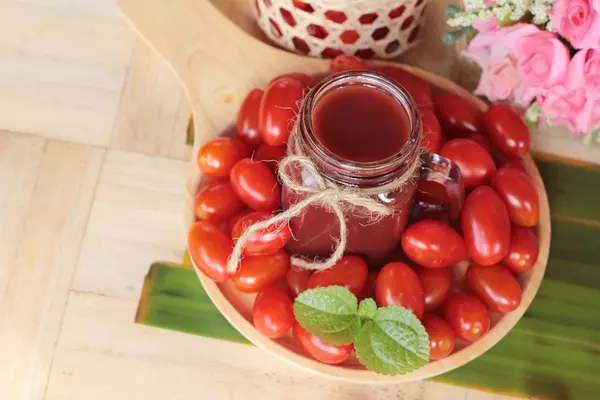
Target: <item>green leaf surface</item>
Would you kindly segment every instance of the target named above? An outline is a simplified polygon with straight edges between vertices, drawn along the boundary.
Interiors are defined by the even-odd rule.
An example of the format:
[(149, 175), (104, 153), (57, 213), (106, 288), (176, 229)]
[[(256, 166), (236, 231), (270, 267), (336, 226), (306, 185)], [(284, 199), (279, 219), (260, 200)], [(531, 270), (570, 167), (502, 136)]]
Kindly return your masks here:
[(365, 320), (374, 319), (377, 309), (377, 305), (375, 301), (371, 298), (367, 298), (360, 302), (358, 310), (359, 317), (364, 321)]
[(425, 365), (429, 360), (429, 338), (425, 329), (415, 315), (403, 307), (395, 306), (390, 306), (378, 309), (373, 320), (366, 322), (361, 329), (355, 342), (355, 349), (360, 362), (369, 369), (387, 375), (395, 375), (404, 374), (415, 370)]
[(357, 299), (348, 289), (338, 286), (331, 286), (306, 290), (296, 298), (294, 305), (294, 314), (301, 326), (327, 343), (335, 345), (351, 344), (360, 328), (360, 320), (357, 309), (358, 305)]

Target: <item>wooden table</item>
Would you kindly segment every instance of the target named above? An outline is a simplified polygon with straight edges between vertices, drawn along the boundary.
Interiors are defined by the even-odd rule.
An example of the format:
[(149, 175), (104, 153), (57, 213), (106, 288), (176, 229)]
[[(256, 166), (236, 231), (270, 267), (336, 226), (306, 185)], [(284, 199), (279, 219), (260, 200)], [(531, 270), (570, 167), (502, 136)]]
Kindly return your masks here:
[[(327, 381), (287, 366), (255, 348), (134, 325), (133, 321), (143, 279), (150, 263), (156, 260), (180, 260), (184, 252), (182, 214), (186, 162), (190, 155), (183, 139), (190, 112), (183, 94), (169, 70), (123, 23), (112, 0), (67, 1), (63, 0), (4, 0), (0, 5), (0, 344), (0, 399), (228, 399), (394, 399), (499, 399), (504, 397), (427, 382), (398, 386), (371, 387)], [(600, 160), (599, 150), (591, 150), (559, 135), (549, 140), (539, 137), (538, 146), (562, 147), (586, 160)], [(219, 4), (224, 10), (233, 3), (224, 1)]]

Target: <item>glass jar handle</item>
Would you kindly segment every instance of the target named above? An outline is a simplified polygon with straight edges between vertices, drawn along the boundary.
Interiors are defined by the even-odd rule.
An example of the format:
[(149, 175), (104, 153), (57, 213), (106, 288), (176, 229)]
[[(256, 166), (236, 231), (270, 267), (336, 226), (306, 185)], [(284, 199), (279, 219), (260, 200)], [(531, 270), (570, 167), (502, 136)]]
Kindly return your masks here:
[(464, 186), (462, 180), (462, 176), (458, 166), (450, 160), (433, 153), (424, 152), (421, 156), (421, 162), (422, 160), (420, 179), (430, 182), (438, 184), (444, 187), (446, 198), (448, 202), (449, 219), (457, 219), (461, 211), (464, 198)]

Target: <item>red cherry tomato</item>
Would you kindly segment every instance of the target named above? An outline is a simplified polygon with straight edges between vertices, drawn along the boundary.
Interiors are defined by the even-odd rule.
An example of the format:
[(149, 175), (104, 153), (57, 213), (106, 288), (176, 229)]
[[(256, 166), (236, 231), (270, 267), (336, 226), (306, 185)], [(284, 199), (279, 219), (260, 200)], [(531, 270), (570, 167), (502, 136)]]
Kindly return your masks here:
[(456, 336), (450, 324), (438, 316), (431, 314), (425, 314), (423, 318), (422, 323), (428, 333), (430, 342), (430, 361), (433, 361), (445, 358), (451, 354), (455, 346), (456, 340)]
[(388, 264), (381, 269), (377, 278), (376, 285), (376, 303), (381, 307), (392, 305), (396, 305), (404, 307), (411, 311), (420, 319), (424, 313), (424, 295), (417, 275), (408, 265), (398, 262), (394, 262)]
[(538, 195), (535, 187), (529, 177), (524, 173), (514, 168), (501, 168), (497, 172), (492, 182), (492, 186), (504, 201), (507, 207), (512, 222), (520, 226), (527, 227), (533, 227), (538, 223), (539, 217), (539, 204)]
[(448, 268), (439, 268), (435, 269), (425, 268), (421, 268), (418, 273), (419, 280), (423, 291), (424, 297), (425, 311), (429, 312), (440, 306), (449, 296), (452, 286), (452, 280)]
[(444, 93), (439, 95), (435, 99), (436, 109), (436, 113), (443, 130), (446, 134), (453, 138), (459, 137), (463, 137), (471, 133), (482, 133), (484, 114), (469, 101), (463, 97), (459, 95), (451, 93)]
[(492, 150), (491, 144), (488, 138), (482, 134), (478, 133), (470, 133), (464, 137), (467, 139), (474, 141), (484, 148), (487, 152), (491, 154)]
[(367, 66), (365, 62), (361, 59), (355, 56), (351, 55), (341, 55), (334, 58), (331, 62), (329, 68), (329, 73), (336, 73), (353, 70), (366, 70)]
[(355, 295), (359, 296), (367, 280), (368, 272), (368, 268), (364, 260), (358, 256), (345, 256), (333, 266), (326, 270), (315, 272), (308, 281), (307, 289), (330, 286), (335, 285), (345, 287)]
[(442, 140), (443, 136), (440, 124), (436, 116), (432, 111), (428, 109), (421, 110), (421, 117), (423, 125), (423, 138), (422, 143), (424, 150), (433, 153), (438, 153), (441, 147)]
[(251, 208), (257, 211), (274, 211), (280, 206), (281, 191), (276, 179), (273, 174), (266, 165), (260, 162), (249, 159), (243, 159), (234, 166), (231, 171), (230, 179), (233, 189), (241, 200)]
[(496, 170), (494, 161), (490, 153), (485, 150), (482, 146), (472, 140), (459, 138), (451, 140), (443, 146), (440, 155), (451, 160), (457, 164), (461, 172), (465, 189), (470, 189), (490, 182), (493, 177)]
[(279, 146), (285, 144), (287, 141), (293, 126), (293, 120), (297, 114), (299, 109), (299, 105), (306, 92), (306, 85), (297, 79), (287, 77), (283, 77), (275, 80), (270, 84), (263, 96), (260, 109), (259, 118), (259, 130), (264, 141), (271, 146)]
[(208, 183), (198, 192), (195, 198), (194, 210), (196, 218), (200, 220), (208, 220), (217, 223), (224, 221), (232, 217), (243, 209), (244, 205), (234, 192), (229, 182), (216, 180)]
[(521, 159), (508, 159), (510, 160), (506, 160), (502, 165), (502, 168), (513, 168), (519, 170), (528, 176), (529, 176), (529, 174), (523, 164)]
[(538, 240), (535, 234), (529, 228), (517, 227), (513, 227), (511, 238), (510, 250), (507, 256), (504, 260), (504, 264), (511, 270), (516, 273), (521, 273), (530, 270), (535, 264), (538, 258), (539, 246)]
[(519, 305), (521, 301), (522, 291), (518, 282), (510, 271), (506, 267), (501, 264), (483, 266), (476, 264), (472, 264), (468, 269), (466, 275), (466, 279), (470, 287), (473, 291), (487, 306), (492, 311), (504, 313), (514, 311)]
[(227, 265), (228, 259), (231, 254), (233, 246), (231, 239), (213, 223), (206, 221), (201, 221), (194, 224), (191, 228), (188, 234), (188, 247), (190, 256), (199, 270), (215, 282), (224, 282), (228, 280), (232, 277), (231, 273), (227, 272)]
[(253, 157), (254, 160), (263, 162), (268, 166), (271, 171), (275, 174), (277, 173), (277, 168), (280, 161), (285, 157), (287, 152), (286, 145), (278, 146), (276, 147), (263, 144), (256, 151)]
[(244, 209), (229, 219), (224, 225), (224, 232), (228, 234), (231, 238), (232, 232), (234, 227), (240, 219), (253, 212), (253, 211), (246, 209)]
[(481, 338), (490, 329), (490, 321), (489, 314), (484, 304), (478, 298), (473, 295), (462, 293), (458, 293), (450, 296), (445, 305), (444, 312), (444, 319), (449, 322), (458, 338), (469, 342), (473, 342)]
[(461, 217), (461, 225), (468, 251), (475, 262), (482, 265), (493, 265), (503, 260), (508, 253), (510, 245), (510, 220), (506, 206), (498, 194), (491, 188), (487, 186), (479, 186), (466, 198)]
[(370, 69), (373, 71), (387, 76), (406, 89), (420, 109), (428, 108), (432, 108), (433, 105), (431, 85), (425, 80), (416, 75), (401, 68), (389, 66), (377, 66)]
[(293, 73), (288, 73), (278, 76), (270, 81), (268, 85), (269, 86), (274, 82), (277, 80), (284, 78), (289, 78), (297, 80), (301, 82), (308, 88), (312, 87), (314, 84), (314, 79), (313, 77), (303, 73), (295, 72), (291, 72)]
[(485, 129), (492, 143), (500, 152), (504, 156), (510, 158), (518, 158), (529, 152), (531, 139), (529, 129), (521, 117), (509, 104), (503, 103), (498, 103), (490, 106), (485, 114), (484, 123)]
[(375, 290), (377, 277), (379, 273), (379, 270), (369, 270), (367, 277), (367, 280), (363, 288), (363, 289), (358, 297), (359, 302), (367, 298), (375, 298)]
[(260, 291), (256, 297), (253, 309), (253, 319), (254, 325), (258, 332), (267, 337), (272, 339), (279, 338), (285, 335), (293, 325), (295, 320), (293, 312), (293, 305), (292, 301), (285, 290), (275, 285), (271, 285)]
[(253, 89), (246, 97), (239, 110), (236, 124), (237, 136), (252, 148), (256, 148), (261, 145), (263, 141), (259, 132), (259, 114), (260, 106), (264, 91), (259, 89)]
[[(249, 255), (263, 255), (272, 254), (283, 248), (291, 238), (291, 232), (288, 224), (281, 223), (273, 226), (266, 229), (260, 230), (252, 234), (244, 244), (244, 252)], [(252, 212), (240, 219), (233, 228), (232, 233), (232, 238), (235, 244), (249, 227), (257, 223), (265, 221), (273, 217), (273, 214), (264, 212)]]
[(327, 344), (300, 326), (300, 325), (297, 321), (293, 326), (293, 335), (295, 339), (306, 352), (315, 359), (326, 364), (338, 364), (347, 360), (350, 356), (353, 350), (353, 345), (343, 345), (339, 346)]
[(249, 151), (245, 144), (238, 139), (221, 137), (207, 142), (199, 151), (197, 157), (197, 164), (202, 173), (214, 177), (228, 177), (232, 168), (238, 161), (249, 156)]
[(467, 250), (464, 241), (460, 235), (448, 225), (442, 222), (433, 220), (424, 220), (415, 223), (406, 229), (403, 234), (401, 240), (402, 248), (407, 256), (418, 265), (429, 268), (441, 268), (453, 265), (467, 258)]
[(291, 266), (288, 270), (285, 277), (285, 281), (290, 293), (293, 298), (295, 298), (301, 293), (307, 289), (308, 282), (312, 274), (312, 271), (306, 270), (300, 268), (295, 266)]
[(278, 281), (284, 278), (291, 262), (288, 253), (283, 249), (281, 249), (271, 255), (251, 256), (242, 257), (238, 270), (232, 280), (233, 283), (238, 290), (247, 293), (257, 292), (265, 287)]

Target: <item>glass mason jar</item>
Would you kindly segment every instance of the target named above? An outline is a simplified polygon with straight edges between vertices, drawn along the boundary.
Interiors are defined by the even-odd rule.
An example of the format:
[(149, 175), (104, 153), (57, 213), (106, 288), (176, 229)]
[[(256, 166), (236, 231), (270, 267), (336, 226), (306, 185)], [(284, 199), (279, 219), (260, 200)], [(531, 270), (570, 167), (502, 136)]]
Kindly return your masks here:
[[(371, 263), (381, 262), (398, 244), (411, 215), (417, 186), (420, 180), (428, 180), (444, 186), (451, 216), (458, 216), (464, 194), (460, 173), (457, 166), (447, 159), (434, 154), (424, 153), (421, 147), (422, 126), (418, 108), (408, 93), (392, 80), (378, 73), (363, 71), (349, 71), (330, 76), (319, 83), (308, 93), (301, 107), (294, 133), (297, 147), (288, 144), (288, 155), (295, 155), (295, 148), (300, 148), (304, 155), (310, 158), (323, 178), (338, 185), (375, 191), (371, 198), (391, 208), (393, 213), (374, 222), (369, 214), (345, 205), (344, 210), (347, 226), (347, 245), (345, 253), (362, 255)], [(396, 105), (405, 111), (408, 131), (405, 143), (397, 153), (379, 160), (363, 162), (349, 160), (325, 147), (315, 132), (313, 118), (316, 108), (325, 97), (334, 91), (356, 85), (375, 89), (391, 97)], [(287, 246), (289, 252), (311, 258), (329, 256), (334, 249), (340, 236), (338, 218), (324, 206), (312, 205), (305, 209), (302, 214), (289, 220), (293, 236)], [(405, 174), (418, 158), (422, 160), (421, 168), (416, 168), (411, 179), (394, 191), (383, 191), (378, 194), (376, 188), (385, 186)], [(282, 195), (283, 208), (288, 209), (311, 194), (291, 191), (284, 185)], [(288, 171), (294, 181), (304, 186), (316, 186), (316, 181), (306, 171), (299, 168), (293, 168)]]

